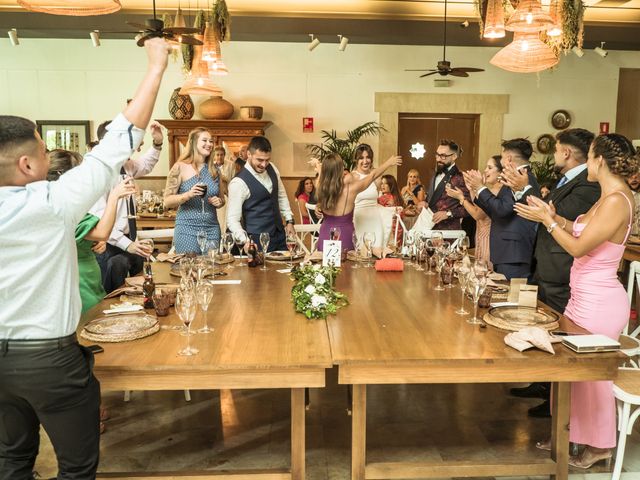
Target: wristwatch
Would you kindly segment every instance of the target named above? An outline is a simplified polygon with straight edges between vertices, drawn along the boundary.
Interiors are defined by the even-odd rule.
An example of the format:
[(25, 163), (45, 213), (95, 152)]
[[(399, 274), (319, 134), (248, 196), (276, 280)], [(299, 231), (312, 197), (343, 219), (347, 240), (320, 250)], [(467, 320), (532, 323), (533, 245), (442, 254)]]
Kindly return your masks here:
[(295, 225), (295, 221), (293, 219), (289, 219), (288, 221), (287, 219), (285, 223), (288, 225)]
[(447, 211), (446, 214), (448, 218), (452, 218), (453, 215), (451, 211)]
[(548, 233), (552, 233), (554, 229), (558, 226), (558, 223), (556, 222), (552, 222), (547, 228)]

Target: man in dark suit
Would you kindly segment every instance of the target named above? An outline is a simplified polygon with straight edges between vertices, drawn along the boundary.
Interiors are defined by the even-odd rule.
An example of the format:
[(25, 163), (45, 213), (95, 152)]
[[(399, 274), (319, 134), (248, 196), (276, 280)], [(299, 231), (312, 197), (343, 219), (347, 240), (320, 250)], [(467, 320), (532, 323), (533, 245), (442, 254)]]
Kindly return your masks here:
[(427, 202), (420, 206), (428, 206), (433, 212), (433, 230), (461, 230), (461, 219), (469, 215), (459, 201), (446, 194), (445, 189), (446, 184), (461, 189), (468, 201), (470, 199), (468, 190), (464, 182), (462, 174), (455, 164), (456, 160), (462, 153), (462, 149), (454, 142), (450, 140), (441, 140), (436, 152), (436, 173), (430, 182), (427, 194)]
[(495, 271), (504, 274), (508, 279), (515, 278), (529, 278), (531, 271), (531, 267), (537, 224), (519, 217), (512, 208), (516, 202), (526, 202), (526, 198), (530, 195), (540, 196), (538, 183), (530, 170), (529, 161), (533, 151), (531, 143), (527, 139), (519, 138), (502, 142), (502, 159), (503, 171), (511, 172), (514, 177), (526, 179), (527, 186), (520, 191), (515, 191), (505, 184), (496, 197), (482, 182), (482, 175), (477, 171), (465, 172), (464, 179), (469, 187), (478, 193), (475, 202), (491, 219), (490, 248), (490, 256)]
[[(586, 213), (600, 197), (599, 183), (587, 181), (587, 171), (586, 164), (589, 148), (595, 135), (587, 130), (576, 128), (557, 133), (554, 159), (556, 171), (562, 175), (545, 200), (552, 202), (558, 214), (572, 222), (580, 215)], [(545, 228), (538, 228), (535, 251), (536, 267), (533, 280), (538, 286), (538, 298), (552, 308), (562, 313), (567, 305), (570, 294), (569, 279), (573, 259), (553, 238)], [(529, 410), (530, 416), (543, 417), (550, 416), (549, 394), (550, 384), (534, 383), (527, 387), (510, 389), (513, 395), (523, 397), (542, 397), (546, 402)], [(524, 182), (518, 183), (518, 179), (505, 175), (508, 184), (519, 190), (525, 187)]]

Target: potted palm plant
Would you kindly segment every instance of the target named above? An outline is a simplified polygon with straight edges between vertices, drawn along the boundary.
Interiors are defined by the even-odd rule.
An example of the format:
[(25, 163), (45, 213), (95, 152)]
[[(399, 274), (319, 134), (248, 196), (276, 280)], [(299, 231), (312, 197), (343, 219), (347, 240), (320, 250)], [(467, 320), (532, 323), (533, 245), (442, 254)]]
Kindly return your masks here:
[(337, 153), (344, 160), (345, 168), (351, 171), (355, 165), (354, 156), (356, 148), (360, 144), (362, 137), (373, 136), (387, 130), (382, 125), (377, 122), (373, 121), (361, 125), (352, 130), (346, 131), (346, 138), (339, 138), (336, 130), (327, 131), (321, 130), (322, 144), (318, 145), (311, 144), (307, 146), (311, 154), (321, 161), (330, 154)]

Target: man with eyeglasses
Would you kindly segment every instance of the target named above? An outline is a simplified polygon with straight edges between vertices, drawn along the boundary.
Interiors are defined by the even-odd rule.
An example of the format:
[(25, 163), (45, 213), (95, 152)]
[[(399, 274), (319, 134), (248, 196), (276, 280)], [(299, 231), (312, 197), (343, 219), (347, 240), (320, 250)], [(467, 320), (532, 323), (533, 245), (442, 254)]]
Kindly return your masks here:
[(446, 194), (445, 185), (456, 187), (462, 191), (466, 199), (470, 199), (468, 190), (465, 184), (462, 174), (455, 164), (458, 157), (462, 154), (462, 150), (453, 140), (441, 140), (436, 152), (436, 172), (429, 185), (427, 196), (428, 207), (433, 211), (433, 229), (440, 230), (460, 230), (462, 218), (469, 215), (458, 200)]

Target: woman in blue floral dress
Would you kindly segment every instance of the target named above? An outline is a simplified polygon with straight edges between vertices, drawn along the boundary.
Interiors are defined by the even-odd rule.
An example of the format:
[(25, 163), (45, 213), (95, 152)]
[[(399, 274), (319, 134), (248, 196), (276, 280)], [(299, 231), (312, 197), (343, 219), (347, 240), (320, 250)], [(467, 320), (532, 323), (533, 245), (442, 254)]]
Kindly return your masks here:
[(175, 225), (174, 238), (175, 253), (201, 252), (197, 239), (198, 233), (204, 230), (208, 241), (219, 241), (221, 236), (220, 227), (217, 216), (217, 209), (224, 205), (227, 186), (227, 180), (218, 170), (214, 164), (211, 156), (214, 146), (212, 136), (206, 128), (198, 127), (190, 132), (184, 152), (168, 174), (164, 196), (164, 207), (173, 208), (178, 207)]

